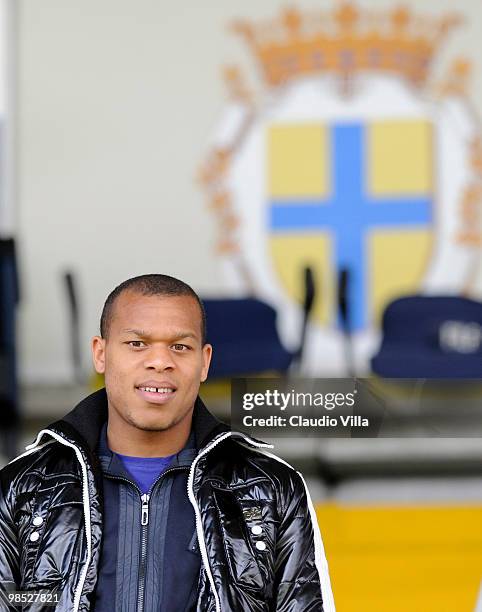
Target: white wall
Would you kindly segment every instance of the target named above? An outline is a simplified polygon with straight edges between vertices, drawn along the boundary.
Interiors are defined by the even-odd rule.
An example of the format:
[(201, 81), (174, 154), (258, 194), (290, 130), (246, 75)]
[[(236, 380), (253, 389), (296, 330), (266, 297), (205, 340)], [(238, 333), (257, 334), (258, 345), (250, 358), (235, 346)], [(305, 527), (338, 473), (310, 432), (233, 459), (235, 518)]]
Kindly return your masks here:
[[(171, 2), (160, 0), (18, 0), (18, 207), (16, 219), (23, 297), (19, 313), (20, 369), (22, 379), (32, 381), (69, 378), (67, 317), (59, 273), (67, 267), (77, 271), (80, 279), (84, 314), (83, 339), (88, 365), (88, 339), (96, 333), (101, 307), (109, 291), (122, 280), (137, 274), (160, 271), (185, 279), (204, 295), (223, 289), (224, 283), (213, 249), (215, 226), (194, 176), (226, 96), (220, 68), (232, 60), (243, 65), (254, 86), (257, 74), (245, 45), (226, 28), (234, 17), (263, 18), (275, 15), (287, 3), (278, 0), (246, 1)], [(451, 58), (462, 53), (479, 63), (472, 78), (471, 92), (474, 103), (482, 110), (482, 4), (474, 0), (410, 1), (412, 7), (439, 15), (444, 10), (457, 10), (466, 16), (467, 23), (451, 35), (435, 72), (441, 72)], [(297, 4), (304, 8), (327, 8), (329, 0), (304, 0)], [(364, 0), (364, 7), (394, 6), (389, 0)]]

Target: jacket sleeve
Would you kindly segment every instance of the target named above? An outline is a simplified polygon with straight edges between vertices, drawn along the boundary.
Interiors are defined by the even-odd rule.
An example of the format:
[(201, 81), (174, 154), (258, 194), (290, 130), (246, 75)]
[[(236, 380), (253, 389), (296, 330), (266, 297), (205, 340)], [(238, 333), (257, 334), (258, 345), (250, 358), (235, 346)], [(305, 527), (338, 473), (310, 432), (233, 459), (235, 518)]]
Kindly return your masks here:
[(285, 507), (282, 514), (277, 536), (275, 564), (275, 586), (274, 599), (276, 603), (274, 610), (278, 612), (335, 612), (335, 609), (326, 559), (314, 508), (307, 487), (301, 474), (293, 471), (290, 485), (283, 494)]
[(4, 469), (0, 473), (0, 591), (8, 590), (19, 587), (20, 583), (19, 556), (19, 550), (16, 527), (13, 520), (5, 492), (5, 486)]

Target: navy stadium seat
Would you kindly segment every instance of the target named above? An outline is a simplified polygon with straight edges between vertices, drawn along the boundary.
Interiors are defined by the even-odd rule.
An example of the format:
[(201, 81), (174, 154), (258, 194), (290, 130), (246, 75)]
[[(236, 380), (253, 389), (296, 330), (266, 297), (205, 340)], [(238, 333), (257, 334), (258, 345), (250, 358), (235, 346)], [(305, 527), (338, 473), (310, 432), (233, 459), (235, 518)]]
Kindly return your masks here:
[(285, 349), (280, 341), (276, 326), (276, 312), (270, 305), (253, 298), (244, 299), (203, 299), (207, 320), (207, 341), (213, 345), (213, 355), (209, 375), (210, 379), (261, 373), (269, 371), (286, 372), (292, 361), (294, 355)]
[(19, 301), (19, 291), (18, 270), (16, 260), (16, 246), (13, 238), (0, 238), (0, 444), (1, 448), (0, 452), (10, 459), (18, 454), (19, 411), (18, 400), (18, 388), (16, 358), (15, 311)]
[(382, 328), (383, 336), (380, 350), (372, 359), (372, 371), (378, 375), (388, 378), (472, 379), (482, 378), (482, 303), (467, 298), (455, 296), (410, 296), (398, 299), (388, 305), (383, 315)]

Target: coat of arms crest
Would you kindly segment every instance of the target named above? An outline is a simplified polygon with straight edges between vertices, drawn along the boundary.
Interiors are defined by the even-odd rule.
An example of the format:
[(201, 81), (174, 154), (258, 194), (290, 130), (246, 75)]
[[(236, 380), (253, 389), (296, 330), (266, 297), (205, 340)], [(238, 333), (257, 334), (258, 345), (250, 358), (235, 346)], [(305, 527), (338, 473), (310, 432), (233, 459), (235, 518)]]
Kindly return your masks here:
[(457, 16), (428, 17), (414, 14), (404, 7), (385, 12), (365, 11), (346, 1), (328, 12), (306, 13), (291, 8), (269, 23), (235, 22), (235, 30), (243, 37), (261, 69), (263, 88), (257, 96), (250, 92), (238, 67), (226, 68), (230, 98), (200, 174), (221, 230), (217, 247), (226, 269), (226, 277), (233, 290), (252, 293), (276, 306), (280, 315), (280, 333), (288, 346), (296, 343), (304, 267), (312, 268), (318, 290), (306, 354), (307, 374), (338, 372), (344, 359), (337, 319), (337, 286), (340, 270), (349, 272), (350, 327), (359, 366), (362, 370), (375, 346), (380, 315), (389, 302), (402, 295), (417, 293), (469, 294), (477, 273), (480, 244), (480, 202), (482, 194), (482, 142), (478, 124), (465, 92), (470, 62), (457, 58), (443, 79), (433, 83), (430, 68), (440, 46), (459, 21)]

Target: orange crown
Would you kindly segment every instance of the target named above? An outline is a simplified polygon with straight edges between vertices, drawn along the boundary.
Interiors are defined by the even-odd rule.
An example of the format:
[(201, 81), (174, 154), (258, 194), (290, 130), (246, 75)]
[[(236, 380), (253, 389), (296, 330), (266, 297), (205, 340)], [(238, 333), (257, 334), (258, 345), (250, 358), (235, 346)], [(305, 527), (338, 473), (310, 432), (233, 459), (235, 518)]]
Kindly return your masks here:
[(333, 11), (321, 13), (302, 13), (296, 9), (288, 9), (272, 22), (256, 26), (246, 21), (238, 20), (234, 25), (235, 31), (244, 37), (260, 64), (266, 82), (270, 85), (277, 85), (303, 75), (319, 74), (329, 71), (346, 75), (363, 70), (372, 70), (390, 72), (401, 76), (420, 87), (426, 80), (433, 56), (451, 29), (461, 21), (459, 16), (448, 14), (438, 18), (415, 15), (406, 8), (400, 7), (391, 11), (377, 12), (358, 9), (354, 4), (341, 1)]

